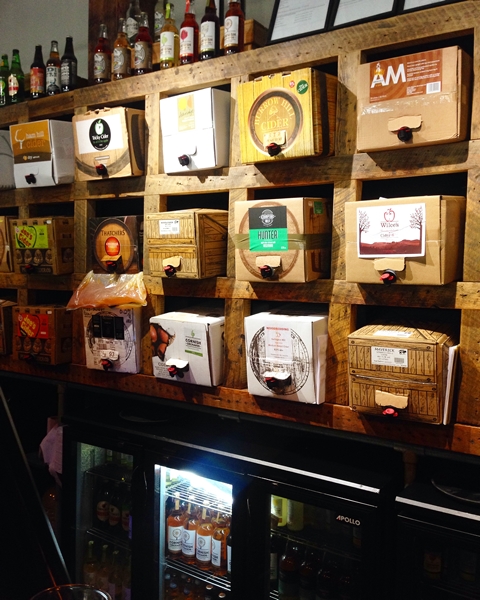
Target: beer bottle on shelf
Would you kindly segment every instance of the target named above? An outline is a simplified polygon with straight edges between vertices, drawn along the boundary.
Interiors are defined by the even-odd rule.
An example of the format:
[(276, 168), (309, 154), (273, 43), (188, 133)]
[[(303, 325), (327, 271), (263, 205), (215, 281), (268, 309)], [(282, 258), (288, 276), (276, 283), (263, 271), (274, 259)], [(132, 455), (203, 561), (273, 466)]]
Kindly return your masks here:
[(182, 549), (183, 525), (184, 520), (182, 511), (180, 509), (180, 501), (177, 496), (173, 509), (168, 516), (167, 521), (167, 550), (170, 558), (180, 558)]
[(126, 32), (129, 43), (132, 48), (134, 47), (136, 37), (138, 33), (141, 14), (141, 10), (139, 0), (131, 0), (129, 7), (126, 14)]
[(198, 49), (199, 27), (195, 15), (194, 0), (186, 0), (185, 15), (180, 30), (180, 44), (179, 59), (180, 65), (191, 64), (198, 61)]
[(201, 61), (217, 57), (220, 51), (220, 30), (219, 19), (216, 12), (216, 7), (215, 0), (207, 0), (204, 17), (203, 15), (200, 26), (200, 45), (199, 58)]
[(94, 526), (99, 529), (106, 530), (108, 527), (110, 499), (111, 494), (109, 481), (105, 479), (100, 482), (98, 486), (98, 491), (96, 498), (94, 509)]
[(339, 578), (338, 585), (338, 596), (339, 600), (357, 600), (360, 598), (360, 594), (358, 577), (358, 573), (351, 560), (345, 558), (345, 561), (342, 572)]
[(57, 40), (52, 40), (51, 44), (50, 55), (46, 63), (46, 89), (47, 95), (55, 95), (61, 93), (61, 84), (60, 79), (61, 63), (59, 55), (58, 44)]
[(207, 584), (205, 588), (205, 592), (204, 599), (207, 600), (214, 600), (215, 596), (214, 597), (215, 591), (214, 586), (210, 584)]
[(160, 42), (160, 37), (161, 31), (165, 22), (165, 14), (166, 4), (165, 0), (158, 0), (155, 6), (154, 11), (154, 42)]
[(301, 563), (300, 554), (300, 548), (297, 542), (293, 540), (288, 540), (286, 546), (284, 554), (280, 557), (279, 566), (278, 591), (278, 596), (279, 600), (298, 600), (300, 587), (300, 567)]
[(182, 545), (182, 560), (188, 564), (195, 564), (196, 544), (196, 539), (197, 531), (201, 521), (196, 514), (191, 512), (192, 510), (191, 504), (189, 503), (183, 526)]
[(214, 528), (212, 536), (212, 546), (211, 555), (212, 569), (215, 575), (220, 576), (226, 575), (227, 571), (226, 567), (227, 561), (227, 539), (230, 533), (230, 529), (224, 517), (219, 512), (214, 522)]
[(229, 0), (229, 6), (225, 15), (224, 28), (224, 55), (235, 54), (244, 51), (244, 25), (245, 17), (241, 5), (240, 0)]
[(133, 75), (140, 75), (152, 72), (152, 40), (150, 34), (148, 20), (148, 16), (146, 12), (142, 12), (141, 15), (139, 30), (135, 40), (134, 51), (134, 66)]
[(83, 581), (86, 585), (90, 585), (95, 586), (97, 578), (98, 566), (97, 560), (95, 556), (94, 549), (94, 540), (89, 540), (87, 544), (87, 549), (85, 558), (83, 564)]
[(324, 556), (323, 563), (317, 574), (315, 591), (316, 595), (316, 600), (335, 598), (336, 596), (338, 584), (338, 566), (335, 560), (332, 557)]
[(37, 99), (45, 96), (45, 65), (43, 60), (42, 47), (41, 45), (36, 45), (34, 59), (30, 68), (30, 99)]
[(8, 91), (10, 103), (14, 104), (25, 101), (24, 78), (24, 74), (22, 70), (19, 53), (19, 49), (14, 49), (12, 55), (12, 63), (8, 83)]
[(5, 106), (10, 103), (8, 91), (8, 80), (10, 72), (8, 64), (8, 54), (3, 54), (1, 58), (0, 65), (0, 107)]
[(311, 548), (306, 548), (304, 560), (302, 562), (300, 566), (300, 594), (299, 596), (300, 600), (315, 600), (315, 593), (316, 579), (318, 568), (318, 557), (316, 551)]
[(211, 568), (212, 540), (214, 525), (210, 522), (206, 520), (207, 516), (207, 509), (204, 507), (202, 511), (202, 521), (198, 527), (197, 531), (196, 554), (196, 564), (199, 569), (204, 570), (208, 570)]
[(93, 82), (96, 84), (104, 83), (110, 81), (111, 75), (111, 52), (108, 39), (107, 28), (105, 24), (101, 24), (100, 27), (98, 41), (94, 53), (94, 69)]
[(165, 22), (161, 30), (160, 43), (160, 69), (162, 70), (178, 66), (179, 62), (179, 33), (175, 24), (174, 13), (174, 5), (171, 3), (167, 3), (165, 10)]
[(67, 92), (72, 91), (77, 88), (77, 59), (74, 53), (72, 36), (66, 36), (65, 50), (61, 58), (61, 70), (60, 74), (61, 86), (61, 92)]
[(120, 555), (119, 550), (114, 550), (112, 554), (112, 558), (110, 571), (109, 578), (109, 587), (108, 592), (112, 600), (122, 600), (122, 566), (120, 560)]
[[(112, 62), (112, 81), (123, 79), (131, 76), (131, 52), (126, 33), (125, 18), (119, 18), (117, 32), (117, 37), (113, 45)], [(128, 465), (125, 465), (125, 469), (127, 469)]]
[(96, 585), (100, 590), (108, 593), (109, 587), (110, 566), (108, 559), (108, 544), (103, 544), (102, 547), (101, 559), (99, 565), (96, 581)]

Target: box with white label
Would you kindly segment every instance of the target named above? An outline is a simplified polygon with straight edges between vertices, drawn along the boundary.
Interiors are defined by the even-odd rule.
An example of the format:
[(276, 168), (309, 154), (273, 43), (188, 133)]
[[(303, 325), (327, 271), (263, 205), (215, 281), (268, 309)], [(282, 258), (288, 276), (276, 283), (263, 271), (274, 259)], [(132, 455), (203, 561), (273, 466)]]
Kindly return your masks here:
[(357, 151), (385, 150), (459, 141), (467, 137), (469, 125), (470, 101), (470, 91), (472, 75), (472, 58), (456, 46), (387, 59), (383, 59), (359, 66), (357, 90)]
[(54, 120), (42, 120), (28, 123), (23, 123), (10, 126), (10, 138), (14, 161), (14, 175), (16, 188), (41, 187), (70, 183), (74, 181), (74, 149), (72, 123)]
[(141, 364), (141, 353), (140, 349), (141, 337), (141, 307), (131, 308), (83, 309), (83, 322), (85, 339), (86, 359), (86, 364), (88, 368), (110, 372), (129, 373), (139, 373)]
[(164, 173), (186, 172), (217, 168), (229, 165), (230, 125), (230, 93), (212, 88), (207, 88), (197, 91), (161, 99), (160, 104), (160, 114), (163, 148)]
[(245, 330), (247, 353), (247, 372), (248, 390), (251, 394), (319, 405), (325, 401), (326, 361), (328, 314), (295, 313), (287, 308), (275, 311), (258, 313), (245, 318)]
[(457, 346), (457, 337), (453, 327), (449, 324), (428, 323), (411, 325), (400, 323), (376, 323), (362, 327), (348, 336), (349, 388), (349, 403), (353, 409), (366, 414), (417, 421), (434, 424), (446, 424), (450, 421), (451, 404), (454, 380)]
[(373, 200), (345, 203), (346, 277), (347, 281), (362, 283), (412, 284), (423, 285), (442, 285), (462, 278), (462, 272), (466, 199), (459, 196), (420, 196)]
[(201, 307), (197, 308), (188, 308), (181, 312), (171, 312), (156, 316), (150, 318), (150, 334), (152, 346), (153, 375), (158, 378), (207, 386), (221, 385), (223, 378), (224, 348), (224, 318), (223, 313), (215, 308)]
[(225, 275), (226, 267), (228, 228), (228, 211), (217, 209), (191, 209), (149, 214), (145, 215), (145, 236), (149, 259), (150, 274), (155, 276), (180, 278), (199, 279)]
[(75, 115), (72, 120), (75, 145), (75, 180), (80, 181), (106, 179), (120, 177), (143, 175), (145, 168), (145, 111), (131, 108), (116, 107), (93, 110), (81, 115)]

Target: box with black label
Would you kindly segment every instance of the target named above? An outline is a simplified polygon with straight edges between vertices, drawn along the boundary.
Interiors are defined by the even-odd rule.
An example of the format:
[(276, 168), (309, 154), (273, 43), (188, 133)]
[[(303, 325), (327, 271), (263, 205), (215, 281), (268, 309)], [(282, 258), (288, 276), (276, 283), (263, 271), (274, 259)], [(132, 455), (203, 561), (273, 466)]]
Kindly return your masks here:
[(260, 77), (238, 86), (238, 109), (240, 129), (241, 161), (245, 163), (252, 163), (318, 155), (331, 156), (334, 152), (336, 113), (337, 77), (309, 68), (305, 68), (285, 73), (277, 73)]
[(359, 412), (393, 419), (397, 418), (434, 424), (447, 424), (450, 418), (457, 350), (457, 335), (451, 324), (423, 323), (381, 323), (377, 322), (363, 327), (348, 335), (349, 391), (350, 406)]
[(225, 275), (226, 267), (228, 227), (228, 211), (217, 209), (190, 209), (188, 210), (170, 211), (161, 213), (147, 214), (145, 218), (145, 233), (149, 256), (150, 274), (155, 276), (198, 279)]
[(11, 241), (13, 252), (14, 272), (26, 274), (35, 273), (58, 275), (72, 273), (74, 269), (74, 217), (46, 217), (44, 218), (14, 219), (10, 220)]
[(82, 181), (104, 179), (137, 175), (143, 175), (145, 168), (145, 111), (131, 108), (117, 107), (92, 110), (82, 115), (75, 115), (72, 120), (75, 145), (75, 180)]
[(23, 360), (44, 365), (55, 365), (70, 362), (72, 357), (72, 312), (61, 306), (14, 306), (13, 311), (13, 359), (18, 360)]
[(239, 201), (235, 203), (235, 275), (237, 280), (280, 282), (306, 282), (321, 278), (328, 278), (330, 273), (331, 247), (331, 201), (320, 198), (291, 198), (287, 199), (253, 201)]
[(94, 309), (94, 308), (83, 309), (83, 322), (84, 328), (87, 368), (122, 373), (139, 373), (141, 364), (141, 307), (126, 307), (122, 308)]
[(90, 258), (89, 263), (95, 273), (137, 273), (143, 269), (143, 216), (121, 216), (120, 217), (98, 218), (89, 218), (89, 235), (90, 243), (89, 248)]

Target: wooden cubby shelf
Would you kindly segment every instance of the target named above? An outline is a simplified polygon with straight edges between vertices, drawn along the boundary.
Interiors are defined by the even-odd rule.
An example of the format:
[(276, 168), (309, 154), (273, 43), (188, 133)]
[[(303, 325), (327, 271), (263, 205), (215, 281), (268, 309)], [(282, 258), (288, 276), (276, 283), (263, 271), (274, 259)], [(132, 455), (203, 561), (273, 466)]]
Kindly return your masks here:
[[(144, 271), (149, 297), (144, 312), (144, 335), (142, 339), (142, 373), (138, 375), (113, 374), (86, 369), (80, 311), (74, 313), (74, 363), (54, 368), (14, 362), (8, 357), (0, 357), (0, 370), (18, 377), (38, 378), (140, 397), (149, 402), (175, 402), (230, 411), (375, 438), (381, 442), (439, 449), (480, 456), (480, 29), (480, 27), (480, 1), (468, 0), (423, 10), (179, 68), (97, 86), (81, 88), (72, 93), (7, 107), (0, 111), (0, 127), (41, 118), (69, 118), (93, 108), (124, 105), (145, 106), (148, 135), (146, 176), (30, 190), (0, 191), (0, 213), (24, 218), (64, 208), (75, 217), (75, 274), (57, 278), (0, 274), (0, 288), (10, 293), (16, 289), (18, 302), (33, 302), (45, 292), (58, 290), (63, 297), (77, 286), (87, 271), (87, 220), (96, 215), (99, 203), (111, 202), (111, 214), (127, 214), (125, 207), (140, 201), (144, 214), (173, 209), (175, 196), (225, 194), (230, 210), (236, 201), (254, 199), (261, 191), (274, 199), (276, 189), (295, 191), (316, 187), (333, 198), (333, 229), (331, 279), (304, 284), (258, 284), (234, 280), (234, 246), (229, 239), (226, 276), (207, 280), (167, 280), (150, 276), (146, 251)], [(379, 306), (405, 314), (423, 309), (443, 311), (444, 318), (460, 322), (460, 368), (452, 426), (439, 426), (363, 417), (348, 407), (347, 335), (356, 329), (362, 318)], [(344, 203), (366, 199), (367, 194), (388, 185), (391, 196), (414, 195), (417, 181), (439, 189), (446, 182), (467, 199), (463, 280), (443, 286), (358, 285), (345, 281)], [(356, 93), (358, 65), (377, 55), (393, 56), (453, 44), (460, 45), (473, 56), (473, 84), (471, 92), (471, 125), (468, 141), (384, 152), (356, 153)], [(338, 75), (338, 93), (335, 155), (250, 165), (241, 164), (239, 148), (239, 127), (236, 101), (238, 85), (258, 75), (304, 67), (314, 67)], [(329, 342), (327, 358), (327, 402), (322, 407), (253, 396), (246, 391), (246, 369), (243, 321), (256, 302), (288, 301), (329, 304)], [(152, 375), (148, 318), (163, 311), (170, 298), (221, 298), (225, 305), (225, 353), (226, 379), (223, 387), (209, 389), (156, 380)], [(206, 172), (176, 175), (163, 174), (159, 106), (160, 97), (212, 86), (230, 89), (232, 101), (230, 167)], [(228, 227), (233, 234), (233, 218)], [(98, 25), (90, 22), (91, 31)]]

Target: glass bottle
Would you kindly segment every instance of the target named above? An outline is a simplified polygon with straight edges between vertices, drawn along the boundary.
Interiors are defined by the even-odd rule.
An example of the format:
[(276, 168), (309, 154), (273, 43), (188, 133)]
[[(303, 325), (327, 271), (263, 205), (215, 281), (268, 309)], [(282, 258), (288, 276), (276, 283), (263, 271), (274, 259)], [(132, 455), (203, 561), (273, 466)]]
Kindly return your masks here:
[(112, 554), (112, 558), (110, 571), (109, 578), (109, 588), (108, 592), (112, 600), (122, 600), (122, 568), (120, 561), (119, 550), (114, 550)]
[(276, 527), (283, 527), (287, 525), (288, 512), (287, 507), (288, 503), (287, 499), (279, 496), (271, 495), (271, 514), (275, 516), (277, 520)]
[(141, 15), (139, 30), (135, 40), (134, 51), (135, 54), (134, 63), (133, 75), (140, 75), (152, 72), (152, 40), (150, 34), (148, 20), (148, 16), (146, 12), (142, 12)]
[(185, 15), (180, 30), (180, 46), (179, 59), (180, 65), (190, 64), (198, 61), (198, 49), (199, 27), (195, 15), (194, 0), (186, 0)]
[(192, 512), (191, 504), (189, 503), (183, 526), (182, 544), (182, 548), (181, 552), (182, 556), (182, 560), (188, 564), (195, 564), (196, 540), (196, 536), (198, 528), (201, 522), (201, 520), (195, 512)]
[(212, 548), (211, 555), (212, 569), (215, 575), (220, 576), (226, 575), (227, 553), (227, 540), (230, 530), (227, 524), (228, 523), (218, 515), (214, 523), (214, 530), (212, 536)]
[(117, 37), (113, 45), (112, 62), (112, 75), (111, 77), (112, 81), (126, 78), (131, 76), (131, 52), (126, 33), (126, 26), (124, 18), (119, 18), (117, 32)]
[(238, 53), (244, 51), (244, 25), (245, 17), (239, 0), (229, 0), (229, 6), (225, 15), (224, 30), (224, 54), (226, 55)]
[(131, 557), (129, 556), (123, 573), (122, 580), (122, 600), (131, 600)]
[(231, 579), (232, 567), (232, 543), (233, 543), (231, 530), (227, 538), (227, 565), (226, 563), (227, 577), (229, 579)]
[(177, 496), (173, 509), (168, 516), (167, 521), (167, 548), (170, 558), (180, 558), (182, 549), (183, 525), (184, 521), (183, 514), (180, 508), (180, 501)]
[(154, 11), (154, 42), (160, 42), (160, 37), (161, 31), (165, 22), (165, 14), (166, 4), (165, 0), (158, 0), (155, 6)]
[(179, 62), (179, 33), (175, 24), (174, 13), (174, 5), (171, 3), (167, 3), (165, 10), (165, 22), (161, 30), (160, 43), (160, 69), (166, 69), (178, 66)]
[(83, 564), (83, 581), (85, 584), (95, 586), (97, 577), (98, 565), (94, 552), (94, 541), (90, 540), (87, 544), (87, 550), (85, 558)]
[(207, 509), (204, 507), (202, 511), (202, 521), (197, 530), (196, 559), (196, 566), (202, 570), (209, 570), (211, 566), (212, 542), (212, 537), (214, 529), (214, 525), (210, 522), (206, 520), (207, 513)]
[(299, 598), (300, 580), (300, 567), (301, 563), (300, 556), (300, 549), (297, 543), (293, 540), (288, 540), (286, 546), (284, 554), (280, 557), (279, 566), (278, 593), (279, 600), (289, 600)]
[(277, 589), (278, 575), (278, 568), (280, 549), (280, 542), (278, 536), (271, 534), (270, 543), (270, 590), (272, 591)]
[(61, 93), (61, 84), (60, 80), (61, 64), (58, 47), (58, 43), (56, 40), (52, 40), (51, 44), (50, 55), (46, 63), (46, 89), (47, 95), (55, 95)]
[(111, 52), (108, 39), (107, 28), (105, 24), (100, 24), (99, 37), (94, 53), (94, 77), (93, 81), (95, 84), (104, 83), (110, 81), (111, 73)]
[(10, 103), (15, 104), (25, 100), (24, 79), (24, 74), (22, 70), (19, 53), (19, 49), (14, 49), (12, 55), (12, 63), (8, 83), (8, 90), (10, 101)]
[(301, 564), (299, 573), (300, 579), (300, 594), (299, 596), (300, 600), (315, 600), (316, 577), (318, 569), (318, 557), (316, 551), (310, 548), (306, 548), (304, 559)]
[(100, 590), (108, 593), (109, 588), (109, 584), (110, 568), (107, 555), (109, 546), (107, 544), (103, 544), (101, 558), (98, 569), (96, 581), (96, 585)]
[(299, 531), (303, 530), (304, 526), (304, 506), (302, 502), (294, 501), (289, 499), (287, 505), (287, 528), (291, 531)]
[(77, 59), (74, 53), (73, 42), (72, 36), (67, 36), (64, 53), (61, 58), (61, 92), (68, 92), (77, 88)]
[(8, 82), (10, 71), (8, 64), (8, 54), (3, 54), (1, 58), (0, 67), (0, 107), (5, 106), (10, 103), (10, 100), (8, 92)]
[(139, 0), (131, 0), (129, 7), (126, 14), (126, 33), (129, 43), (132, 48), (134, 47), (136, 37), (138, 33), (141, 14), (141, 10)]
[(41, 45), (36, 45), (34, 59), (30, 68), (30, 99), (37, 99), (45, 96), (45, 65), (43, 60), (42, 47)]
[(219, 19), (216, 13), (216, 7), (215, 0), (207, 0), (205, 13), (201, 21), (200, 30), (200, 42), (199, 59), (203, 61), (209, 59), (219, 56), (220, 48), (219, 49), (220, 30)]

